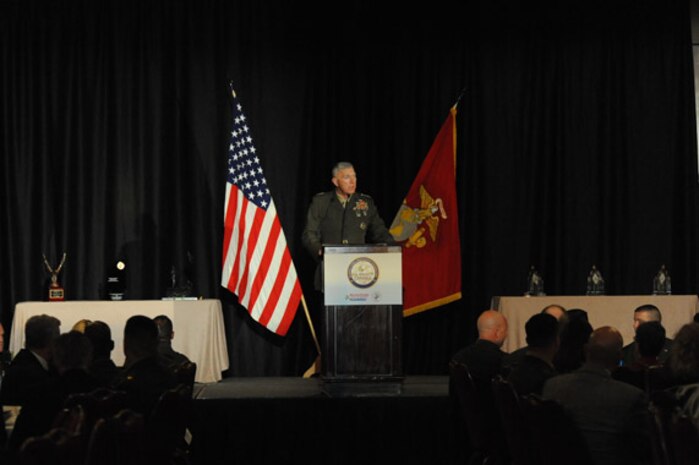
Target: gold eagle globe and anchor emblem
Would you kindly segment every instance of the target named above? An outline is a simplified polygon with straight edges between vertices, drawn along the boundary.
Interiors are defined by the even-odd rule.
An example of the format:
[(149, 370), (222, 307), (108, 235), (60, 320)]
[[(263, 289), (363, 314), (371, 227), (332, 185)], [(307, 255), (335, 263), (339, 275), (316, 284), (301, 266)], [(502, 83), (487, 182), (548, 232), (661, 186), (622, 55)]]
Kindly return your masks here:
[(405, 241), (404, 247), (408, 248), (413, 247), (422, 248), (427, 245), (427, 239), (424, 234), (428, 232), (432, 242), (436, 242), (438, 229), (440, 220), (446, 220), (447, 216), (444, 207), (443, 202), (441, 198), (434, 199), (427, 191), (422, 184), (419, 189), (420, 199), (420, 208), (414, 208), (408, 205), (404, 202), (394, 220), (389, 231), (396, 241), (401, 242)]

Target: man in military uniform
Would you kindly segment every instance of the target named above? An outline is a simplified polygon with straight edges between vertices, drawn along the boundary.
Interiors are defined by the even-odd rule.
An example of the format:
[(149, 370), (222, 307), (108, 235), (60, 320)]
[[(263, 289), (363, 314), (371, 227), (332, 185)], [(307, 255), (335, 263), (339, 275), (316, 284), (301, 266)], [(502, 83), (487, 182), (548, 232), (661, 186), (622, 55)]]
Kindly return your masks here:
[[(358, 245), (368, 243), (381, 243), (394, 244), (393, 239), (380, 216), (372, 198), (368, 195), (356, 192), (357, 177), (352, 164), (347, 162), (340, 162), (332, 168), (332, 182), (335, 187), (333, 191), (317, 193), (313, 199), (308, 211), (306, 224), (302, 238), (304, 246), (319, 263), (322, 258), (322, 244), (343, 244)], [(317, 290), (322, 290), (321, 265), (316, 270), (314, 285)]]

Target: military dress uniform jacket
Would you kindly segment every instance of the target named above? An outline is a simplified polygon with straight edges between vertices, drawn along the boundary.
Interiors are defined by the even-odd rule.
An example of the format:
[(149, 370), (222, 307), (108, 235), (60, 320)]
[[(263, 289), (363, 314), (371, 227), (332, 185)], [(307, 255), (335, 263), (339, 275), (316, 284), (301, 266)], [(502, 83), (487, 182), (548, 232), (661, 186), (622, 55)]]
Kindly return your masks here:
[[(319, 252), (324, 244), (340, 244), (359, 245), (369, 243), (381, 243), (394, 244), (393, 239), (380, 216), (372, 198), (367, 194), (355, 193), (349, 198), (344, 207), (334, 191), (320, 193), (315, 195), (308, 210), (306, 224), (302, 238), (304, 246), (316, 260), (320, 262)], [(322, 289), (321, 268), (319, 264), (315, 277), (315, 286), (318, 290)]]

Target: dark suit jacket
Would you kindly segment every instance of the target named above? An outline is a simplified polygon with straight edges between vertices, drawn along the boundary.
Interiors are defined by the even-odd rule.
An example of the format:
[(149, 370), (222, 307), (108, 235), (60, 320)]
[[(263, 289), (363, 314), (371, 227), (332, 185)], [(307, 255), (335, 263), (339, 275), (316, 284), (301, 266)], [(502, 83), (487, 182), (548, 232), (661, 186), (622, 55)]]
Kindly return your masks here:
[[(637, 343), (635, 341), (623, 348), (622, 351), (623, 366), (630, 366), (636, 362), (636, 347)], [(664, 345), (658, 357), (661, 363), (665, 364), (669, 356), (669, 352), (672, 346), (672, 339), (665, 338)]]
[(158, 354), (161, 364), (162, 364), (173, 370), (185, 363), (191, 361), (184, 354), (174, 351), (169, 340), (164, 341), (160, 341), (158, 344)]
[(535, 393), (540, 395), (542, 391), (544, 383), (556, 374), (554, 367), (540, 358), (532, 355), (525, 355), (511, 372), (508, 379), (517, 393), (523, 395)]
[(97, 358), (99, 359), (94, 359), (88, 370), (89, 372), (95, 379), (101, 387), (109, 387), (114, 383), (119, 373), (119, 370), (110, 358)]
[(464, 364), (468, 367), (470, 373), (476, 383), (490, 383), (494, 376), (502, 373), (503, 362), (505, 355), (496, 344), (486, 340), (479, 339), (469, 346), (458, 351), (451, 360)]
[(129, 407), (138, 412), (144, 414), (147, 418), (160, 397), (165, 391), (174, 388), (177, 384), (176, 379), (172, 371), (161, 364), (156, 356), (152, 356), (138, 361), (131, 366), (122, 370), (115, 385), (115, 389), (125, 391), (127, 395), (127, 403)]
[(53, 374), (46, 370), (32, 353), (27, 349), (22, 349), (17, 354), (12, 361), (3, 378), (2, 385), (0, 392), (0, 402), (5, 405), (24, 405), (29, 402), (41, 397), (45, 391), (46, 386), (50, 381)]
[(593, 365), (587, 364), (575, 372), (551, 378), (544, 384), (543, 397), (558, 402), (563, 407), (580, 429), (586, 441), (596, 465), (648, 464), (650, 459), (647, 403), (643, 392), (635, 387), (612, 379), (608, 370)]

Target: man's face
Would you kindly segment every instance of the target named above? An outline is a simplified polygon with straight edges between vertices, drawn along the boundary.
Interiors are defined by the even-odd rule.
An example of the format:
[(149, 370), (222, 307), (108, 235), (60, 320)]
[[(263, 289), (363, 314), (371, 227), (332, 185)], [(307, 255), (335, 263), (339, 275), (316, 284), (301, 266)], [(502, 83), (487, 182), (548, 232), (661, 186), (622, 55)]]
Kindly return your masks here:
[(0, 323), (0, 353), (3, 352), (4, 342), (4, 329), (2, 325)]
[(633, 326), (635, 332), (641, 324), (653, 321), (656, 321), (654, 317), (652, 312), (640, 311), (634, 313), (634, 317)]
[(336, 186), (336, 191), (340, 194), (345, 196), (349, 196), (355, 193), (356, 189), (356, 185), (357, 179), (356, 174), (353, 168), (346, 168), (338, 171), (336, 175), (332, 179), (333, 184)]

